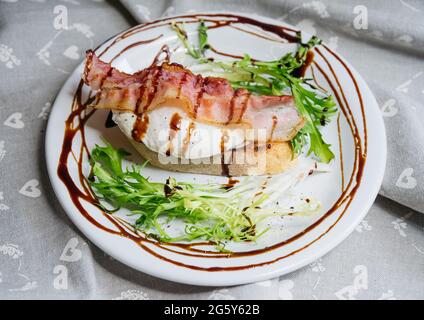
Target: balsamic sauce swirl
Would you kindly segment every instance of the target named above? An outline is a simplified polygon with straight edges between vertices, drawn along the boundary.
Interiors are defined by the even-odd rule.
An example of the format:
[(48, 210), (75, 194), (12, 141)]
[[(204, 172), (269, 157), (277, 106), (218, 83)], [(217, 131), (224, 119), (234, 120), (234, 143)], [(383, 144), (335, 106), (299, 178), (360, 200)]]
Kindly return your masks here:
[[(316, 48), (315, 52), (321, 57), (330, 70), (330, 75), (326, 74), (322, 66), (310, 57), (306, 65), (313, 64), (324, 78), (332, 90), (354, 138), (355, 150), (355, 157), (352, 172), (345, 186), (343, 180), (343, 189), (341, 195), (328, 211), (321, 216), (318, 220), (299, 233), (288, 239), (265, 248), (244, 252), (234, 252), (228, 253), (218, 252), (204, 248), (213, 244), (209, 242), (193, 243), (161, 243), (135, 231), (129, 223), (116, 216), (102, 212), (104, 216), (111, 222), (114, 228), (107, 227), (96, 220), (88, 211), (83, 203), (100, 206), (94, 195), (82, 170), (83, 156), (91, 157), (85, 139), (85, 124), (95, 111), (87, 108), (94, 98), (89, 96), (87, 100), (83, 102), (83, 81), (81, 80), (74, 95), (71, 111), (65, 123), (65, 129), (63, 143), (57, 170), (58, 176), (65, 186), (75, 206), (88, 221), (103, 231), (130, 239), (140, 246), (144, 250), (157, 258), (181, 267), (197, 270), (214, 272), (242, 270), (271, 264), (293, 255), (305, 249), (326, 235), (344, 215), (361, 183), (362, 176), (366, 160), (367, 148), (367, 133), (364, 106), (357, 82), (351, 71), (341, 58), (325, 45), (320, 48)], [(152, 246), (180, 255), (201, 258), (235, 258), (262, 254), (282, 247), (300, 238), (315, 228), (339, 209), (342, 209), (336, 220), (319, 236), (302, 247), (283, 256), (257, 263), (245, 265), (214, 267), (209, 268), (186, 264), (168, 257), (153, 250)], [(246, 17), (229, 14), (203, 14), (201, 15), (185, 15), (179, 17), (186, 19), (186, 23), (197, 23), (200, 18), (211, 24), (210, 29), (228, 26), (240, 28), (244, 25), (254, 26), (279, 38), (281, 42), (297, 42), (296, 31), (292, 29), (259, 21)], [(359, 131), (346, 97), (335, 72), (322, 51), (328, 52), (338, 61), (349, 75), (356, 90), (361, 109), (363, 125), (364, 140), (363, 145)], [(169, 25), (174, 18), (166, 18), (134, 27), (118, 36), (98, 54), (99, 58), (117, 43), (137, 33), (162, 26)], [(68, 166), (69, 155), (74, 156), (73, 143), (78, 133), (81, 137), (82, 143), (79, 151), (78, 164), (79, 179), (82, 189), (78, 185), (70, 173)], [(140, 41), (124, 48), (114, 59), (127, 50), (157, 40), (160, 36), (149, 41)], [(152, 63), (156, 63), (160, 54), (164, 53), (169, 57), (168, 47), (164, 46)], [(149, 104), (154, 96), (154, 91), (148, 90), (147, 99)], [(176, 117), (171, 125), (177, 131), (179, 121)], [(229, 175), (228, 168), (223, 165), (223, 174)], [(259, 37), (264, 37), (263, 33), (248, 32)], [(153, 85), (161, 75), (159, 74), (152, 80)], [(202, 98), (201, 92), (197, 98), (199, 105)], [(230, 179), (229, 188), (235, 182)], [(143, 96), (146, 88), (143, 88)], [(306, 68), (300, 72), (305, 72)]]

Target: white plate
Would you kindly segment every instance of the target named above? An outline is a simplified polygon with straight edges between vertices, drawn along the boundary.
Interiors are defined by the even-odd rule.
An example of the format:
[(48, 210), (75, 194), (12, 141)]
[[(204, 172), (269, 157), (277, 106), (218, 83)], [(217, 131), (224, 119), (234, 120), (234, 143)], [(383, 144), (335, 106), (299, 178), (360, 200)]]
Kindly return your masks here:
[[(290, 217), (283, 219), (283, 227), (257, 244), (242, 245), (239, 250), (244, 251), (274, 246), (269, 250), (226, 258), (204, 255), (180, 247), (159, 245), (130, 238), (131, 231), (125, 231), (127, 236), (112, 234), (104, 229), (117, 230), (117, 226), (126, 229), (120, 223), (84, 200), (74, 201), (68, 190), (71, 184), (86, 194), (79, 178), (79, 170), (86, 174), (90, 164), (84, 155), (80, 169), (75, 159), (81, 155), (81, 131), (77, 131), (71, 145), (73, 154), (62, 160), (62, 175), (69, 172), (68, 189), (60, 178), (58, 172), (65, 132), (65, 121), (70, 116), (73, 98), (81, 79), (82, 64), (75, 70), (59, 93), (51, 112), (46, 135), (46, 160), (50, 178), (58, 199), (73, 222), (95, 244), (116, 259), (136, 269), (161, 278), (189, 284), (218, 286), (239, 284), (260, 281), (282, 275), (302, 267), (328, 252), (350, 234), (367, 213), (377, 194), (383, 177), (386, 155), (386, 140), (383, 122), (375, 99), (362, 77), (339, 55), (323, 45), (315, 53), (315, 62), (312, 66), (317, 82), (338, 97), (341, 113), (338, 127), (336, 116), (330, 125), (323, 130), (325, 138), (331, 144), (336, 157), (331, 166), (332, 172), (312, 175), (298, 187), (297, 191), (320, 199), (323, 205), (321, 212), (314, 217)], [(134, 72), (149, 65), (160, 48), (166, 44), (173, 50), (179, 43), (176, 36), (169, 26), (171, 18), (130, 29), (107, 41), (98, 49), (97, 54), (107, 49), (101, 58), (108, 62), (123, 49), (128, 48), (114, 60), (113, 65), (127, 72)], [(233, 20), (232, 27), (226, 26), (209, 30), (210, 41), (218, 50), (238, 54), (249, 53), (252, 57), (267, 60), (279, 58), (283, 53), (293, 49), (293, 45), (274, 40), (277, 36), (252, 25), (236, 23), (237, 17), (214, 13), (202, 15), (208, 22)], [(84, 123), (77, 118), (73, 120), (73, 125), (83, 124), (87, 146), (89, 150), (97, 143), (102, 144), (101, 138), (107, 138), (113, 145), (122, 147), (135, 153), (119, 130), (115, 128), (107, 129), (104, 125), (108, 112), (97, 111)], [(163, 181), (170, 175), (184, 181), (207, 181), (217, 179), (203, 175), (179, 174), (149, 167), (144, 172), (156, 181)], [(243, 15), (267, 24), (261, 27), (277, 30), (273, 25), (283, 26), (281, 22), (262, 17)], [(196, 23), (186, 23), (189, 34), (195, 37)], [(189, 22), (195, 19), (189, 15), (171, 19)], [(156, 40), (139, 46), (127, 47), (137, 42), (156, 38)], [(133, 156), (131, 161), (142, 162), (141, 158)], [(181, 60), (180, 48), (174, 56)], [(259, 37), (253, 33), (266, 34), (266, 37)], [(341, 163), (343, 163), (343, 188)], [(342, 152), (338, 152), (341, 140)], [(311, 77), (311, 68), (307, 74)], [(353, 132), (358, 132), (355, 139)]]

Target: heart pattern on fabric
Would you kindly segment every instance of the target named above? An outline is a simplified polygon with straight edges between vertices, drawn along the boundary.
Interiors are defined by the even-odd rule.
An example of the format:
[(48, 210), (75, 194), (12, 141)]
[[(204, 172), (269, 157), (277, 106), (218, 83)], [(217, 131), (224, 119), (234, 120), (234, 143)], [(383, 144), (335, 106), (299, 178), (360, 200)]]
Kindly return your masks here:
[(40, 196), (41, 194), (41, 192), (39, 188), (38, 189), (39, 183), (39, 181), (35, 179), (32, 179), (25, 183), (25, 185), (18, 191), (23, 195), (32, 198), (36, 198)]
[(389, 99), (389, 100), (385, 102), (381, 108), (381, 112), (384, 117), (392, 117), (398, 113), (398, 108), (394, 105), (396, 104), (396, 100), (394, 99)]
[(413, 176), (413, 172), (414, 172), (413, 168), (406, 168), (400, 175), (397, 181), (396, 182), (396, 186), (401, 188), (408, 189), (412, 189), (416, 187), (417, 183), (416, 177), (415, 179)]
[(80, 55), (78, 51), (79, 50), (77, 46), (73, 45), (70, 45), (63, 53), (63, 55), (71, 59), (76, 60), (80, 58)]
[(20, 129), (24, 127), (24, 123), (22, 120), (22, 113), (18, 112), (16, 112), (12, 114), (4, 121), (4, 125), (11, 127), (11, 128)]
[(82, 258), (82, 254), (81, 250), (77, 248), (77, 247), (79, 243), (77, 238), (73, 236), (68, 242), (64, 248), (60, 257), (61, 262), (62, 261), (69, 262), (74, 262), (78, 261)]
[(336, 297), (340, 300), (355, 300), (358, 294), (362, 291), (368, 289), (368, 270), (366, 266), (362, 265), (358, 265), (354, 267), (353, 273), (356, 274), (352, 284), (345, 287), (341, 289), (335, 293)]

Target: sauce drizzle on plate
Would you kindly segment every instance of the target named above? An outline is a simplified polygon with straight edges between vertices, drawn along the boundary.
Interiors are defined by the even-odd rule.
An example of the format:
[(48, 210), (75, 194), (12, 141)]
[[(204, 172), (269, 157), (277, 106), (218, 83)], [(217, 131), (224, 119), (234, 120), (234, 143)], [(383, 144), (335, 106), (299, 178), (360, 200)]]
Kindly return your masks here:
[[(94, 98), (90, 96), (83, 103), (83, 81), (81, 80), (75, 93), (71, 111), (65, 123), (65, 130), (63, 143), (57, 170), (58, 176), (64, 184), (74, 205), (88, 221), (103, 231), (130, 239), (140, 246), (143, 250), (160, 259), (178, 266), (196, 270), (208, 271), (213, 272), (242, 270), (266, 265), (279, 261), (295, 254), (310, 246), (321, 238), (332, 229), (343, 216), (353, 199), (360, 185), (366, 160), (367, 148), (367, 136), (364, 106), (357, 82), (349, 68), (340, 57), (324, 45), (315, 50), (329, 68), (332, 76), (335, 80), (338, 89), (319, 63), (311, 58), (308, 64), (313, 64), (326, 80), (333, 92), (354, 138), (355, 150), (355, 156), (352, 173), (340, 196), (333, 206), (316, 221), (301, 232), (288, 239), (265, 248), (242, 252), (217, 252), (207, 248), (213, 244), (209, 242), (187, 243), (161, 243), (138, 232), (127, 222), (121, 218), (107, 213), (102, 210), (89, 185), (88, 178), (83, 175), (83, 166), (84, 156), (89, 159), (90, 155), (85, 138), (85, 124), (95, 111), (87, 108)], [(235, 258), (262, 254), (282, 247), (302, 237), (316, 227), (340, 208), (342, 209), (335, 222), (316, 238), (302, 247), (282, 256), (273, 259), (251, 264), (244, 264), (233, 266), (202, 267), (197, 265), (186, 264), (159, 253), (152, 249), (155, 246), (167, 251), (181, 255), (202, 258)], [(280, 38), (282, 42), (297, 42), (296, 31), (292, 29), (259, 21), (246, 17), (229, 14), (180, 15), (179, 19), (187, 19), (186, 23), (197, 23), (200, 18), (211, 24), (210, 29), (234, 25), (240, 26), (244, 24), (257, 27), (268, 33), (272, 33)], [(343, 67), (349, 75), (355, 87), (361, 108), (364, 137), (363, 145), (355, 120), (337, 76), (322, 51), (324, 50), (332, 55)], [(175, 18), (166, 18), (132, 28), (117, 37), (100, 53), (99, 57), (108, 51), (112, 46), (138, 32), (170, 24)], [(76, 183), (70, 173), (68, 166), (69, 155), (74, 155), (73, 144), (75, 137), (79, 134), (82, 140), (79, 157), (75, 157), (78, 162), (79, 179), (82, 189)], [(104, 216), (111, 222), (114, 228), (107, 227), (100, 223), (89, 213), (89, 209), (83, 203), (90, 204), (99, 208)], [(164, 45), (152, 63), (157, 63), (159, 57), (163, 52), (169, 59), (169, 49)], [(229, 173), (223, 160), (223, 173)], [(154, 96), (150, 91), (148, 99)], [(136, 46), (130, 45), (125, 50)]]

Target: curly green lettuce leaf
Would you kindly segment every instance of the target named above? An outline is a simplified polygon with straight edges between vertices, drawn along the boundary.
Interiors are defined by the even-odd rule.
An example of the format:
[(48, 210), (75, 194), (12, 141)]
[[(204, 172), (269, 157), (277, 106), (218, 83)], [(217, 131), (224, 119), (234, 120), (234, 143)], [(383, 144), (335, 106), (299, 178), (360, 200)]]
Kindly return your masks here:
[[(155, 239), (164, 242), (191, 241), (198, 239), (211, 241), (221, 248), (226, 241), (242, 242), (247, 241), (254, 241), (268, 230), (267, 226), (259, 230), (258, 223), (271, 216), (288, 214), (289, 211), (280, 210), (276, 212), (275, 208), (266, 208), (262, 205), (270, 196), (265, 193), (259, 196), (254, 196), (261, 187), (257, 179), (240, 183), (230, 188), (220, 184), (197, 184), (178, 182), (170, 177), (165, 183), (153, 182), (141, 174), (143, 166), (131, 166), (125, 170), (122, 166), (122, 161), (128, 153), (121, 149), (116, 149), (107, 142), (105, 147), (96, 145), (91, 154), (91, 173), (88, 180), (99, 201), (99, 206), (107, 212), (113, 213), (122, 208), (128, 209), (136, 218), (134, 227)], [(165, 227), (175, 220), (182, 221), (185, 226), (183, 234), (170, 234)], [(313, 203), (308, 203), (309, 207), (298, 209), (304, 212), (315, 210)]]

